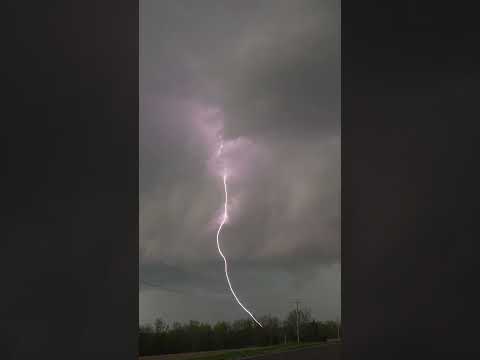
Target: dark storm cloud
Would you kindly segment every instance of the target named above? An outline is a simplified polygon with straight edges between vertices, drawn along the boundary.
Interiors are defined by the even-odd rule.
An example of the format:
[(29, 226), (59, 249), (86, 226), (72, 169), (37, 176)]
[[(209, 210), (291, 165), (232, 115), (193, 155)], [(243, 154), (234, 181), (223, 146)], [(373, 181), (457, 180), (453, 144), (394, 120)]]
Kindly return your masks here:
[(231, 109), (232, 121), (230, 125), (230, 134), (270, 134), (274, 136), (285, 135), (289, 137), (294, 133), (301, 133), (302, 137), (313, 133), (318, 137), (319, 133), (326, 135), (338, 134), (339, 122), (340, 79), (339, 23), (334, 3), (319, 2), (290, 2), (278, 2), (278, 8), (267, 10), (275, 21), (262, 23), (261, 18), (256, 19), (250, 30), (250, 38), (242, 40), (242, 49), (236, 59), (238, 68), (243, 70), (235, 73), (234, 77), (236, 81), (231, 94), (231, 98), (227, 100), (227, 106)]
[[(324, 317), (333, 318), (339, 312), (340, 206), (340, 5), (338, 1), (161, 1), (145, 0), (141, 2), (140, 57), (140, 277), (183, 298), (177, 302), (160, 301), (158, 297), (165, 293), (141, 286), (141, 313), (144, 319), (161, 313), (164, 317), (220, 319), (237, 307), (231, 298), (219, 296), (227, 291), (222, 262), (215, 245), (215, 224), (223, 199), (223, 189), (211, 161), (218, 134), (224, 134), (226, 156), (236, 172), (230, 183), (231, 220), (222, 233), (222, 245), (226, 255), (231, 261), (232, 280), (241, 298), (261, 312), (277, 311), (283, 316), (284, 306), (270, 307), (272, 293), (282, 297), (292, 292), (302, 292), (307, 305)], [(218, 303), (215, 312), (203, 310), (187, 315), (185, 308), (189, 306), (205, 309), (201, 303), (214, 297)], [(326, 303), (320, 303), (315, 292), (325, 290), (334, 292)], [(161, 312), (153, 304), (163, 303)]]

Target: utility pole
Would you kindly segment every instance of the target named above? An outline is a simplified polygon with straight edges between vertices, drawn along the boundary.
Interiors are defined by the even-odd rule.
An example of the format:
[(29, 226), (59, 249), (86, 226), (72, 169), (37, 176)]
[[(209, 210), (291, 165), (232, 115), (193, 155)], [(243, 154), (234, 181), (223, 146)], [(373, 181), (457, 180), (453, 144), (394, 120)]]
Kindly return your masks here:
[(299, 306), (300, 302), (298, 299), (294, 301), (289, 301), (291, 302), (295, 302), (296, 306), (296, 325), (297, 341), (298, 345), (300, 342), (299, 325)]
[(337, 318), (337, 339), (341, 340), (340, 339), (340, 323), (338, 317)]
[(300, 343), (299, 338), (299, 310), (298, 308), (299, 304), (299, 300), (296, 300), (296, 320), (297, 336), (297, 341), (298, 345)]

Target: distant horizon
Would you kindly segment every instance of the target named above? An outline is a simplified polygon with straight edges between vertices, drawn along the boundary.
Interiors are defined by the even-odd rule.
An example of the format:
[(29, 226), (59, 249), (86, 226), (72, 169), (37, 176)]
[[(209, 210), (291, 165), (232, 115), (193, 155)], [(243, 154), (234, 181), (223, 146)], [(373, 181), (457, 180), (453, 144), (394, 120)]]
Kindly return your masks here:
[[(139, 325), (154, 325), (154, 322), (158, 319), (163, 320), (167, 325), (171, 325), (176, 322), (178, 323), (185, 324), (189, 323), (191, 321), (212, 325), (222, 322), (231, 323), (237, 321), (249, 320), (253, 322), (253, 320), (247, 316), (245, 317), (232, 320), (214, 320), (216, 321), (211, 320), (203, 321), (195, 319), (186, 320), (182, 321), (175, 321), (177, 320), (168, 321), (160, 317), (154, 318), (150, 322), (146, 321), (142, 323), (139, 323)], [(269, 314), (258, 314), (258, 318), (269, 317), (277, 318), (282, 321), (288, 316), (288, 312), (284, 316), (280, 316)], [(324, 322), (330, 322), (341, 323), (341, 318), (325, 319), (319, 319), (312, 315), (312, 317), (315, 321)]]

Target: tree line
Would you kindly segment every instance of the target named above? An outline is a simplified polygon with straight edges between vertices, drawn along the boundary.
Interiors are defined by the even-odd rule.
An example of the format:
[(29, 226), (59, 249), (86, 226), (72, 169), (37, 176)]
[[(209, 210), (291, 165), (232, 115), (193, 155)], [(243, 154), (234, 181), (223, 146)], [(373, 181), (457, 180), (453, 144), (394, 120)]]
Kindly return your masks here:
[[(139, 330), (139, 356), (173, 353), (205, 351), (225, 349), (233, 349), (245, 347), (274, 345), (293, 342), (297, 342), (297, 310), (292, 310), (284, 320), (269, 315), (259, 318), (264, 328), (260, 327), (250, 319), (242, 319), (231, 322), (222, 321), (212, 324), (193, 321), (182, 324), (176, 321), (170, 326), (161, 319), (156, 319), (154, 324), (140, 325)], [(318, 321), (313, 318), (309, 309), (300, 309), (298, 313), (300, 342), (325, 341), (330, 338), (337, 338), (339, 329), (337, 323), (333, 321)]]

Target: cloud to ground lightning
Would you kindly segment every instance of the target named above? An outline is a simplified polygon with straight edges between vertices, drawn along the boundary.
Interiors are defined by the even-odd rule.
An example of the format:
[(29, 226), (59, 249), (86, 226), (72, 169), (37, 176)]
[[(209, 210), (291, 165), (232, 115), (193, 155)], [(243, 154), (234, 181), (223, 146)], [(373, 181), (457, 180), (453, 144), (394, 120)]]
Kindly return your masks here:
[[(224, 213), (223, 218), (219, 226), (216, 237), (217, 245), (218, 250), (224, 261), (225, 271), (225, 275), (231, 292), (237, 302), (242, 308), (243, 310), (247, 312), (254, 321), (261, 327), (263, 327), (262, 325), (254, 316), (240, 301), (234, 291), (231, 284), (228, 273), (228, 263), (224, 255), (221, 250), (219, 242), (219, 236), (222, 228), (226, 222), (228, 218), (228, 199), (227, 180), (227, 176), (226, 172), (223, 176), (223, 180), (225, 196)], [(220, 152), (221, 154), (221, 147)]]

